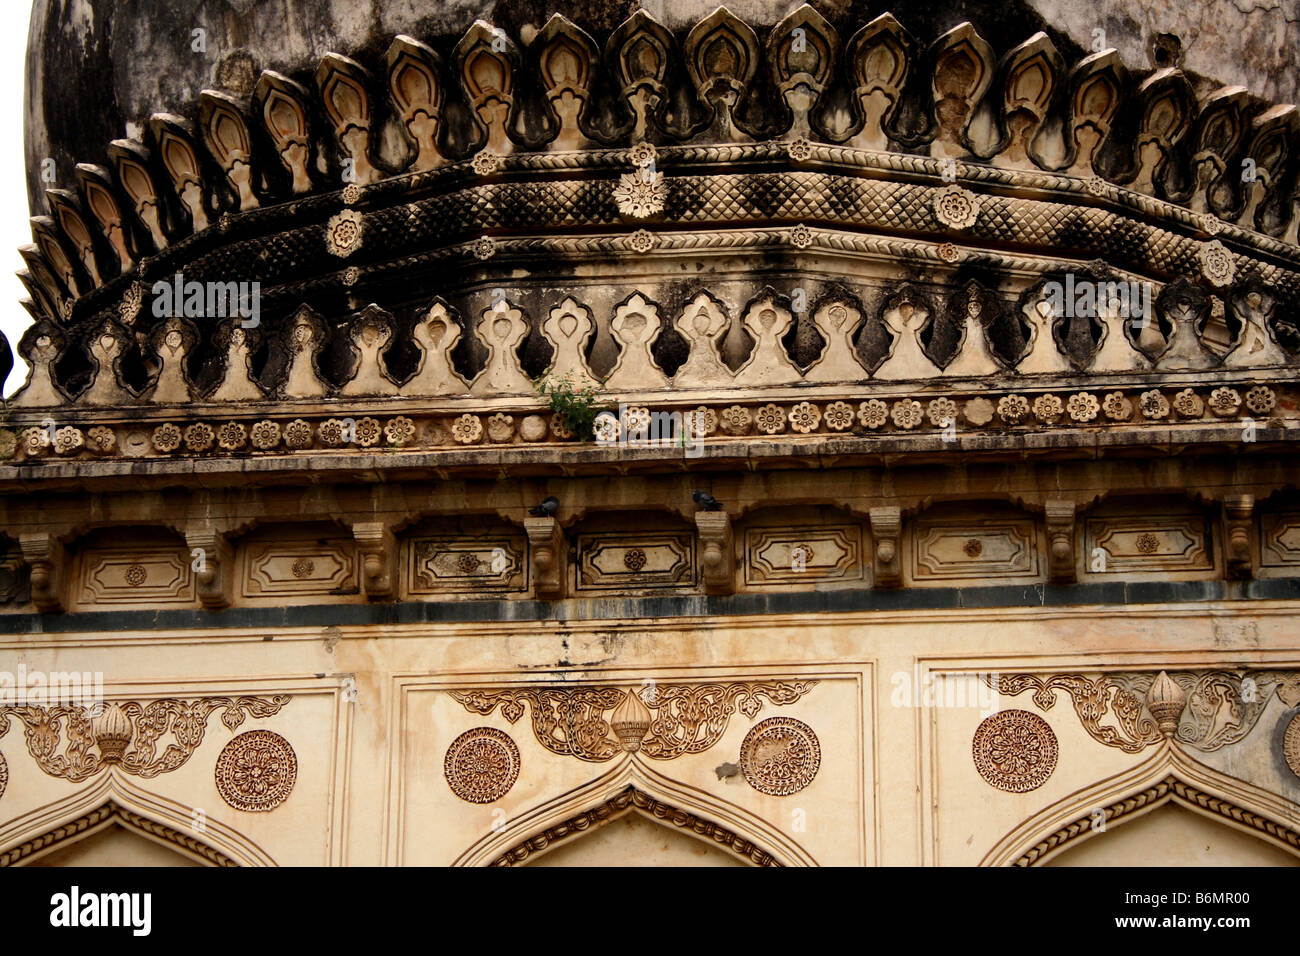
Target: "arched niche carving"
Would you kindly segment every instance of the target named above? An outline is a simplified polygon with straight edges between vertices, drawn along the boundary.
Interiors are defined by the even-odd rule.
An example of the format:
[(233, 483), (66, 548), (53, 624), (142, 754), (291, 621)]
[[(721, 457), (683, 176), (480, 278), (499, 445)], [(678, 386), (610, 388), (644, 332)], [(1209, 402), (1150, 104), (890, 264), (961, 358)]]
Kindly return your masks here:
[(1104, 810), (1107, 830), (1124, 824), (1171, 803), (1252, 836), (1300, 858), (1300, 836), (1289, 801), (1195, 761), (1165, 741), (1142, 764), (1082, 789), (1033, 815), (1004, 836), (981, 860), (980, 866), (1040, 866), (1103, 832), (1093, 826), (1095, 809)]
[(527, 810), (481, 837), (452, 863), (456, 866), (517, 866), (581, 834), (631, 812), (639, 812), (686, 832), (756, 866), (815, 866), (817, 861), (791, 838), (749, 811), (678, 783), (654, 771), (635, 755), (618, 762), (609, 772), (583, 786)]
[(111, 826), (118, 826), (162, 845), (201, 865), (230, 867), (241, 866), (276, 866), (274, 859), (259, 846), (221, 821), (207, 817), (201, 834), (195, 832), (193, 808), (137, 787), (110, 769), (95, 782), (58, 801), (36, 809), (0, 826), (0, 866), (28, 866), (42, 857), (68, 847)]

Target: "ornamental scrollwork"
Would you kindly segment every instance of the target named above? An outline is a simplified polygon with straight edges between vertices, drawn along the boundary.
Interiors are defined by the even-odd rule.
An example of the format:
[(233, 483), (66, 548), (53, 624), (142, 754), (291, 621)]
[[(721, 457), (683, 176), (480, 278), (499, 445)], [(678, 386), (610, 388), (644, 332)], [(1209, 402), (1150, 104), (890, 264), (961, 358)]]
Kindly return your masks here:
[(484, 717), (498, 710), (513, 725), (530, 709), (534, 734), (539, 743), (552, 753), (591, 762), (606, 762), (625, 752), (639, 752), (652, 759), (666, 760), (707, 751), (722, 738), (732, 717), (738, 712), (751, 719), (761, 711), (765, 700), (779, 707), (799, 701), (818, 681), (769, 680), (695, 684), (649, 682), (640, 688), (602, 687), (527, 688), (495, 690), (452, 691), (450, 695), (470, 712)]
[(1031, 690), (1033, 703), (1043, 712), (1052, 709), (1060, 691), (1069, 697), (1084, 729), (1098, 742), (1134, 754), (1167, 738), (1202, 752), (1212, 752), (1241, 741), (1251, 732), (1274, 692), (1290, 707), (1300, 701), (1300, 672), (1274, 670), (1133, 672), (1094, 675), (1076, 674), (1009, 674), (998, 677), (998, 693), (1014, 697)]
[(161, 699), (143, 703), (135, 701), (112, 702), (89, 706), (44, 706), (30, 705), (0, 707), (0, 738), (9, 731), (11, 716), (24, 724), (27, 749), (44, 773), (76, 783), (90, 777), (111, 765), (135, 776), (149, 779), (182, 767), (203, 742), (209, 716), (220, 709), (220, 720), (232, 733), (248, 718), (270, 718), (291, 700), (289, 695), (274, 695), (266, 698), (250, 696), (201, 698), (191, 700)]

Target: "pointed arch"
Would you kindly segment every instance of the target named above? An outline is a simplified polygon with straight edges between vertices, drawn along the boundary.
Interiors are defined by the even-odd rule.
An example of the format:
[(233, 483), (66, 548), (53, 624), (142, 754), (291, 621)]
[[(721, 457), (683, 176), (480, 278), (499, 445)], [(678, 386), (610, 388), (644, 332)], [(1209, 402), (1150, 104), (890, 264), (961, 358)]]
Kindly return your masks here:
[(1039, 866), (1096, 835), (1093, 825), (1096, 810), (1104, 810), (1107, 829), (1136, 820), (1170, 802), (1300, 857), (1300, 832), (1287, 810), (1289, 801), (1197, 762), (1166, 741), (1142, 764), (1081, 790), (1029, 818), (1003, 837), (981, 861), (980, 866)]
[(208, 866), (276, 866), (275, 862), (263, 849), (230, 827), (205, 816), (201, 832), (194, 826), (193, 809), (133, 785), (111, 769), (96, 782), (59, 801), (37, 809), (0, 826), (0, 866), (22, 866), (118, 824), (130, 832), (164, 846), (189, 859)]
[(455, 866), (514, 866), (634, 811), (751, 863), (763, 866), (817, 866), (809, 853), (770, 823), (731, 803), (658, 774), (634, 755), (595, 780), (528, 810), (495, 831), (480, 838), (454, 861)]

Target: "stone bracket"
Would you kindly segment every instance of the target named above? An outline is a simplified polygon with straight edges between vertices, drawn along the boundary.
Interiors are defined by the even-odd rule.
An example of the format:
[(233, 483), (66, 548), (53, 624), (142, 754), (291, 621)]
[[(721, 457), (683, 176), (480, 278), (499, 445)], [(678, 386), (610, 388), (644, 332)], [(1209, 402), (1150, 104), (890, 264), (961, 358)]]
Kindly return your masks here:
[(730, 517), (727, 513), (719, 511), (701, 511), (694, 514), (701, 545), (701, 561), (706, 592), (713, 594), (730, 594), (735, 592), (735, 557)]
[(567, 550), (562, 530), (553, 516), (537, 517), (530, 516), (523, 520), (529, 543), (535, 596), (542, 600), (558, 600), (564, 598), (566, 571)]
[(23, 558), (31, 569), (30, 581), (32, 602), (40, 613), (56, 613), (64, 610), (64, 594), (66, 553), (62, 544), (54, 535), (47, 533), (23, 533), (18, 536)]
[(874, 544), (873, 561), (873, 585), (880, 588), (894, 588), (902, 585), (901, 533), (901, 509), (897, 507), (874, 507), (869, 509), (870, 528)]
[(204, 608), (211, 610), (219, 610), (230, 606), (232, 602), (234, 567), (234, 555), (233, 550), (225, 534), (214, 529), (192, 529), (185, 532), (186, 545), (191, 551), (191, 558), (197, 584), (198, 596)]
[(1225, 497), (1223, 504), (1223, 528), (1228, 578), (1243, 580), (1254, 577), (1254, 565), (1251, 538), (1251, 528), (1254, 506), (1254, 495), (1244, 494)]
[(1076, 516), (1076, 506), (1074, 501), (1055, 499), (1044, 502), (1048, 543), (1048, 558), (1049, 578), (1052, 583), (1063, 584), (1076, 583), (1077, 573), (1075, 556)]
[(363, 589), (368, 599), (374, 601), (391, 599), (395, 595), (396, 587), (394, 579), (397, 566), (397, 547), (395, 535), (384, 522), (360, 522), (352, 525), (353, 536), (357, 543), (362, 561), (362, 573)]

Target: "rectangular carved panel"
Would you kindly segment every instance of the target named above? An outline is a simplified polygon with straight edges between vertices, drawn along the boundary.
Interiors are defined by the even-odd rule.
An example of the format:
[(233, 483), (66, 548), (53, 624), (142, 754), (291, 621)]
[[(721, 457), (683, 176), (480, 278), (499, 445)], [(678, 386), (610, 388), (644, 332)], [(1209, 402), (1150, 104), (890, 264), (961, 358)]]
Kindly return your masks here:
[(355, 542), (350, 537), (322, 538), (312, 536), (251, 542), (242, 550), (242, 569), (243, 595), (249, 598), (359, 593), (360, 586)]
[(985, 521), (919, 520), (912, 531), (912, 578), (917, 581), (1003, 578), (1018, 579), (1040, 577), (1040, 558), (1034, 521), (1029, 518), (998, 518)]
[(140, 604), (158, 605), (189, 604), (196, 601), (197, 593), (189, 552), (179, 548), (172, 550), (142, 548), (91, 548), (82, 553), (76, 603), (88, 605), (117, 605)]
[(1300, 512), (1277, 514), (1265, 514), (1261, 516), (1261, 564), (1266, 567), (1300, 566)]
[(1127, 515), (1121, 516), (1090, 518), (1086, 523), (1085, 561), (1091, 573), (1117, 573), (1127, 571), (1182, 571), (1211, 570), (1214, 566), (1209, 550), (1209, 532), (1205, 519), (1200, 516), (1166, 516)]
[(423, 536), (411, 539), (406, 544), (406, 592), (415, 595), (421, 594), (523, 591), (527, 589), (526, 540), (521, 536), (503, 536), (480, 538), (448, 536)]
[(745, 529), (745, 584), (752, 586), (798, 584), (831, 579), (860, 582), (864, 577), (864, 571), (861, 527), (856, 525), (829, 525), (800, 528), (758, 527)]
[(689, 532), (629, 535), (618, 533), (578, 535), (575, 542), (578, 559), (575, 566), (576, 591), (592, 591), (621, 589), (672, 588), (691, 587), (695, 584), (694, 535)]

